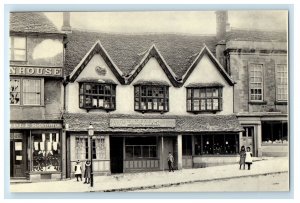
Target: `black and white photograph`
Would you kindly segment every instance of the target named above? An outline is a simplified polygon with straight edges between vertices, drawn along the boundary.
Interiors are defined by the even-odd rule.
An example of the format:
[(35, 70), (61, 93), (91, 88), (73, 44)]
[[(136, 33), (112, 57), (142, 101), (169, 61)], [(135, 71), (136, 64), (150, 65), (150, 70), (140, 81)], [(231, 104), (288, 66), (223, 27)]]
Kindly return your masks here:
[(10, 176), (9, 189), (11, 193), (42, 192), (72, 192), (77, 193), (130, 192), (134, 193), (155, 192), (290, 192), (290, 170), (289, 59), (289, 10), (270, 10), (225, 10), (97, 12), (77, 11), (46, 12), (34, 11), (11, 11), (9, 15), (9, 92), (9, 167)]

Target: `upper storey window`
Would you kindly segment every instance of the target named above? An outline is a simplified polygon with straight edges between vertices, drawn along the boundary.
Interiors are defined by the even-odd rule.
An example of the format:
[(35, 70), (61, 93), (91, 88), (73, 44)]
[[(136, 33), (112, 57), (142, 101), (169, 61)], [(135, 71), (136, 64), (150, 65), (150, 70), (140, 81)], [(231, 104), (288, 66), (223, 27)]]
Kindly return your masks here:
[(276, 97), (277, 101), (281, 101), (286, 102), (288, 98), (288, 80), (287, 76), (288, 74), (287, 69), (287, 65), (285, 64), (277, 64), (276, 69)]
[(169, 88), (168, 84), (157, 83), (138, 83), (140, 84), (135, 84), (134, 91), (134, 107), (136, 111), (149, 112), (165, 112), (169, 111)]
[(20, 78), (11, 78), (10, 81), (10, 104), (13, 105), (34, 105), (34, 106), (43, 104), (43, 88), (44, 80), (38, 78), (34, 79)]
[(261, 64), (251, 64), (249, 68), (249, 87), (250, 93), (249, 91), (250, 97), (250, 101), (259, 101), (257, 102), (263, 101), (263, 65)]
[(26, 37), (12, 36), (10, 38), (10, 60), (13, 61), (26, 61)]
[(214, 85), (204, 84), (200, 85), (188, 85), (187, 88), (187, 111), (192, 112), (208, 112), (221, 111), (222, 109), (222, 86), (218, 84)]
[(80, 84), (79, 97), (79, 106), (80, 108), (89, 109), (98, 109), (111, 110), (115, 110), (116, 108), (116, 84), (108, 83), (101, 83), (85, 82), (81, 82)]

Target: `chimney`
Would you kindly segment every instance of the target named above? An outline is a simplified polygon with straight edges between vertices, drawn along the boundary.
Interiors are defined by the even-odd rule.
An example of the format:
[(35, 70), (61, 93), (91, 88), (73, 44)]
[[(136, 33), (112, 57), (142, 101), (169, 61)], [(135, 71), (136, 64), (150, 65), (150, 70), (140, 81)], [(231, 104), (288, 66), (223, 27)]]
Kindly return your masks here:
[(230, 74), (229, 66), (228, 68), (227, 66), (227, 60), (228, 60), (225, 55), (226, 45), (226, 31), (229, 31), (229, 28), (230, 26), (228, 22), (228, 13), (229, 12), (220, 10), (221, 11), (216, 11), (216, 37), (217, 41), (216, 50), (216, 57), (217, 59), (226, 71)]
[(229, 28), (230, 26), (228, 22), (228, 13), (229, 12), (220, 10), (221, 11), (216, 11), (216, 33), (217, 41), (225, 40), (226, 35), (226, 31), (229, 31)]
[(70, 12), (63, 12), (63, 24), (61, 29), (63, 32), (68, 33), (72, 32), (72, 30), (70, 24)]

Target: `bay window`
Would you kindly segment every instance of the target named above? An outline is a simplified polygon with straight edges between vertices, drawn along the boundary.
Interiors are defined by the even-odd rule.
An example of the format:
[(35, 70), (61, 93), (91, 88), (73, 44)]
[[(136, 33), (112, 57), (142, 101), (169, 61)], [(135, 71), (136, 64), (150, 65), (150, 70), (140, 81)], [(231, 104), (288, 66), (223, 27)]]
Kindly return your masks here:
[(169, 109), (169, 97), (168, 86), (162, 85), (135, 85), (134, 88), (134, 107), (136, 111), (149, 112), (167, 112)]
[(222, 87), (220, 86), (214, 86), (194, 87), (189, 87), (188, 85), (187, 90), (187, 111), (190, 112), (207, 112), (212, 111), (210, 112), (217, 111), (221, 111), (222, 109)]
[(104, 83), (95, 83), (83, 82), (85, 83), (80, 83), (79, 98), (79, 106), (80, 108), (89, 109), (103, 109), (108, 111), (109, 110), (115, 110), (116, 108), (116, 84)]

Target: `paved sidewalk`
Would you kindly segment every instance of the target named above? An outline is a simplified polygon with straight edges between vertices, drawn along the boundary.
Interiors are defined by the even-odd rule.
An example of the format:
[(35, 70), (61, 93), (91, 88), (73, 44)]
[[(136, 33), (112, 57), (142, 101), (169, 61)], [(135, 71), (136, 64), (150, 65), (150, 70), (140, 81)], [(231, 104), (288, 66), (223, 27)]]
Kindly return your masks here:
[(134, 173), (106, 176), (99, 176), (94, 178), (94, 186), (92, 189), (89, 185), (78, 182), (74, 179), (70, 180), (46, 182), (17, 184), (11, 184), (10, 186), (11, 192), (103, 192), (126, 191), (139, 190), (149, 188), (157, 188), (188, 183), (205, 181), (227, 179), (253, 176), (270, 174), (288, 172), (289, 170), (289, 162), (287, 157), (269, 158), (266, 160), (255, 161), (252, 166), (251, 170), (239, 170), (239, 164), (193, 169), (184, 169), (180, 171), (171, 172), (165, 171), (152, 172)]

